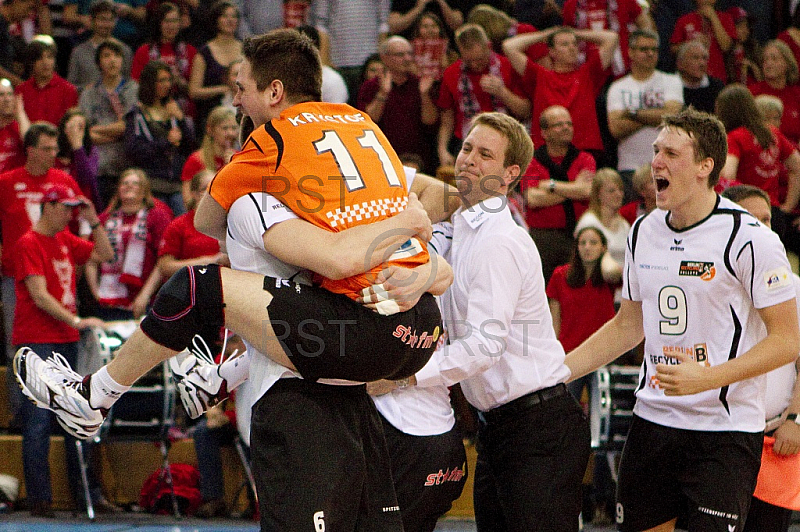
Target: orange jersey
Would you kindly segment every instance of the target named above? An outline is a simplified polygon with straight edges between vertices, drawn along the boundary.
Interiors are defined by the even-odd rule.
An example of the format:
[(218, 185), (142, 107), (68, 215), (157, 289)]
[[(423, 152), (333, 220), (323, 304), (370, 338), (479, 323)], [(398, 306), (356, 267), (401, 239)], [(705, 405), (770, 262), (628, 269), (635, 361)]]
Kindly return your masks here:
[[(280, 117), (256, 129), (228, 165), (222, 168), (209, 187), (209, 193), (227, 212), (238, 197), (253, 192), (266, 192), (276, 197), (299, 217), (327, 230), (337, 232), (354, 226), (383, 220), (402, 211), (407, 206), (407, 187), (402, 164), (383, 133), (367, 114), (347, 105), (316, 102), (307, 102), (287, 108)], [(413, 268), (430, 260), (426, 247), (413, 237), (385, 263)], [(322, 279), (322, 287), (356, 299), (381, 267), (367, 273), (341, 280)]]

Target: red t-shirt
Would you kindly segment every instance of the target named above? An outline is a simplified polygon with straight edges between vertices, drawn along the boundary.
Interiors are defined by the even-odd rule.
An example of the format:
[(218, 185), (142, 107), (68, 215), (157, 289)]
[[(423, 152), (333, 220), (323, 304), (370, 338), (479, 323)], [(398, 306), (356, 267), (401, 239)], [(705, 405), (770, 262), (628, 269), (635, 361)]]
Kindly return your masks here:
[(67, 309), (76, 314), (76, 282), (75, 267), (86, 263), (90, 256), (94, 247), (94, 243), (80, 238), (65, 230), (51, 237), (29, 230), (20, 238), (15, 247), (16, 308), (12, 332), (12, 343), (16, 345), (28, 343), (64, 343), (79, 341), (79, 331), (71, 326), (54, 318), (36, 306), (25, 284), (25, 279), (30, 276), (44, 276), (48, 292)]
[[(177, 72), (188, 82), (194, 57), (197, 52), (196, 48), (189, 44), (185, 44), (185, 54), (188, 65), (178, 65), (178, 56), (172, 43), (160, 43), (159, 48), (160, 60)], [(143, 69), (151, 59), (150, 52), (151, 44), (144, 44), (137, 49), (132, 60), (131, 71), (131, 78), (138, 82)]]
[(26, 155), (22, 140), (20, 136), (20, 131), (18, 122), (14, 120), (4, 127), (0, 129), (0, 173), (6, 172), (24, 165), (26, 160)]
[(629, 25), (635, 25), (636, 19), (640, 16), (642, 9), (638, 2), (634, 0), (616, 0), (615, 22), (609, 19), (609, 11), (608, 0), (586, 0), (582, 2), (585, 6), (581, 12), (577, 11), (578, 0), (566, 0), (563, 6), (562, 15), (563, 25), (580, 29), (603, 30), (613, 30), (619, 35), (619, 46), (626, 70), (630, 70), (630, 63), (628, 52)]
[(45, 189), (51, 184), (57, 183), (62, 184), (74, 190), (76, 194), (81, 194), (80, 188), (71, 176), (60, 170), (52, 169), (42, 176), (32, 176), (23, 166), (0, 175), (0, 234), (2, 238), (2, 275), (7, 276), (13, 276), (12, 251), (14, 246), (21, 236), (29, 230), (40, 217), (40, 204)]
[[(682, 16), (678, 19), (670, 40), (670, 44), (679, 44), (699, 38), (704, 42), (709, 42), (709, 50), (708, 75), (727, 82), (727, 73), (723, 53), (715, 37), (709, 21), (696, 12), (692, 12)], [(730, 38), (735, 41), (736, 37), (735, 25), (732, 16), (728, 13), (717, 11), (718, 18)]]
[(31, 123), (42, 120), (57, 125), (67, 110), (78, 105), (78, 92), (76, 87), (55, 73), (53, 77), (44, 87), (38, 87), (32, 77), (16, 87), (16, 93), (21, 94), (23, 98), (25, 111)]
[(793, 152), (796, 148), (789, 140), (774, 127), (770, 127), (776, 142), (766, 149), (761, 147), (752, 133), (744, 127), (740, 127), (728, 133), (728, 154), (738, 157), (739, 162), (736, 180), (741, 183), (756, 186), (769, 194), (772, 205), (780, 205), (780, 188), (779, 177), (783, 168), (783, 163)]
[(558, 338), (567, 353), (576, 348), (584, 341), (615, 315), (614, 302), (614, 286), (604, 283), (596, 287), (589, 281), (583, 286), (579, 288), (570, 288), (566, 282), (566, 275), (570, 266), (566, 264), (558, 267), (554, 270), (546, 289), (547, 297), (559, 302), (560, 306), (561, 324)]
[(619, 210), (619, 214), (632, 226), (635, 221), (639, 215), (639, 207), (642, 203), (639, 201), (632, 201), (622, 206)]
[[(529, 228), (546, 229), (562, 229), (566, 227), (566, 217), (562, 204), (539, 208), (525, 208), (525, 214), (527, 223)], [(550, 179), (549, 171), (534, 158), (520, 181), (520, 190), (524, 192), (528, 188), (537, 187), (541, 181)], [(594, 172), (596, 168), (596, 161), (588, 152), (581, 152), (567, 171), (567, 175), (570, 181), (574, 182), (580, 172), (585, 169)], [(588, 206), (588, 201), (573, 201), (576, 220), (585, 212)], [(554, 157), (553, 161), (557, 164), (561, 163), (564, 157)]]
[(171, 221), (164, 231), (158, 252), (158, 256), (170, 255), (179, 260), (183, 260), (218, 254), (220, 249), (218, 241), (197, 231), (194, 226), (194, 219), (195, 211), (191, 210)]
[[(199, 172), (206, 168), (202, 158), (202, 154), (200, 150), (197, 150), (190, 155), (184, 164), (181, 175), (181, 181), (190, 181)], [(215, 162), (215, 171), (218, 171), (224, 164), (224, 159), (220, 157), (215, 156), (214, 160)]]
[(800, 140), (800, 85), (791, 85), (781, 89), (775, 89), (769, 86), (768, 82), (762, 81), (747, 86), (754, 97), (763, 94), (775, 96), (781, 100), (784, 106), (784, 111), (782, 116), (780, 130), (788, 139), (797, 144)]
[[(453, 109), (455, 113), (454, 134), (456, 138), (463, 139), (462, 131), (464, 120), (462, 105), (462, 97), (459, 88), (459, 82), (461, 75), (462, 63), (460, 59), (444, 70), (439, 95), (435, 105), (442, 109)], [(492, 102), (492, 97), (487, 93), (483, 91), (480, 85), (480, 78), (490, 73), (488, 67), (485, 71), (478, 73), (468, 71), (468, 76), (472, 85), (475, 96), (482, 112), (488, 112), (495, 111)], [(496, 55), (500, 62), (500, 73), (505, 84), (516, 96), (525, 97), (519, 77), (513, 69), (508, 59), (500, 55)]]
[(523, 79), (523, 84), (527, 96), (533, 103), (531, 134), (532, 140), (537, 148), (544, 144), (539, 125), (539, 117), (544, 110), (553, 105), (561, 105), (568, 109), (576, 124), (573, 144), (580, 150), (600, 150), (604, 148), (600, 132), (595, 102), (611, 70), (603, 68), (601, 59), (597, 50), (589, 50), (587, 61), (576, 70), (571, 72), (559, 73), (540, 66), (529, 59)]

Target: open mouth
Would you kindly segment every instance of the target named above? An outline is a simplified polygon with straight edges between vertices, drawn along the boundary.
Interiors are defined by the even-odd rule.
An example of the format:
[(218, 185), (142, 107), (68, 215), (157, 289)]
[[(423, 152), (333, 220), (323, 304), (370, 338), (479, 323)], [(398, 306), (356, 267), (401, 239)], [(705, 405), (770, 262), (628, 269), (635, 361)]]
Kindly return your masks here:
[(662, 191), (666, 189), (669, 185), (669, 181), (665, 179), (661, 178), (655, 178), (655, 183), (657, 191)]

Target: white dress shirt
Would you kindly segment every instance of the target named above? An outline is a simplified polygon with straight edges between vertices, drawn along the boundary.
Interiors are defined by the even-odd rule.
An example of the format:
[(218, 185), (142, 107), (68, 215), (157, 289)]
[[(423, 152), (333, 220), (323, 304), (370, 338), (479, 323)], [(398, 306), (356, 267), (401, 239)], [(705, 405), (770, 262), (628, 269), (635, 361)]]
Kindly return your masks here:
[[(372, 398), (379, 413), (393, 426), (401, 432), (414, 436), (431, 436), (443, 434), (450, 431), (455, 424), (455, 418), (450, 399), (448, 388), (444, 385), (424, 387), (414, 386), (396, 389), (389, 393)], [(429, 252), (437, 254), (449, 262), (449, 252), (452, 239), (452, 225), (446, 222), (434, 225), (433, 239), (428, 244)], [(448, 298), (436, 297), (443, 316), (447, 314)], [(438, 350), (447, 343), (447, 329), (445, 328), (438, 341)]]
[(423, 387), (453, 384), (459, 382), (468, 401), (481, 411), (487, 411), (530, 393), (566, 381), (570, 373), (564, 363), (565, 353), (554, 332), (546, 295), (540, 257), (530, 236), (514, 222), (505, 197), (492, 197), (466, 210), (460, 209), (453, 215), (454, 227), (450, 261), (454, 271), (454, 283), (444, 295), (450, 299), (444, 319), (451, 343), (435, 353), (429, 363), (416, 374), (417, 386)]

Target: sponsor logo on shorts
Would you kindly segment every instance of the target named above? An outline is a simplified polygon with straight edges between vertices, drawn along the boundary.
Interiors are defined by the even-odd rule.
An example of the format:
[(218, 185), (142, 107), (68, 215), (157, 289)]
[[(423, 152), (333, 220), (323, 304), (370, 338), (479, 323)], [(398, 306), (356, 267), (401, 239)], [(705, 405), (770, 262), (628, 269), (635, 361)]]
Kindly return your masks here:
[(437, 341), (440, 335), (440, 329), (437, 325), (431, 334), (425, 331), (418, 335), (416, 330), (403, 325), (398, 325), (393, 335), (395, 338), (399, 338), (402, 342), (413, 348), (417, 348), (428, 349)]
[[(699, 506), (697, 511), (716, 517), (720, 517), (725, 519), (738, 520), (740, 516), (737, 514), (716, 510), (701, 506)], [(729, 525), (729, 530), (735, 530), (735, 524), (733, 529), (731, 529), (731, 525)]]
[(442, 484), (446, 482), (457, 482), (462, 480), (465, 475), (465, 464), (462, 464), (460, 469), (457, 467), (451, 470), (448, 468), (444, 473), (441, 469), (436, 473), (432, 473), (428, 475), (424, 486), (428, 487)]
[(384, 507), (382, 508), (382, 512), (386, 513), (387, 512), (393, 512), (397, 511), (398, 512), (400, 511), (400, 507), (398, 506), (387, 506), (389, 507)]
[(705, 281), (709, 281), (713, 279), (717, 273), (713, 262), (693, 261), (681, 261), (679, 271), (679, 276), (684, 276), (699, 277)]
[(767, 291), (773, 291), (781, 288), (791, 283), (791, 278), (788, 269), (784, 267), (781, 267), (776, 269), (771, 270), (764, 274), (764, 280)]

